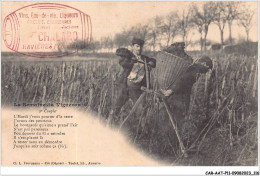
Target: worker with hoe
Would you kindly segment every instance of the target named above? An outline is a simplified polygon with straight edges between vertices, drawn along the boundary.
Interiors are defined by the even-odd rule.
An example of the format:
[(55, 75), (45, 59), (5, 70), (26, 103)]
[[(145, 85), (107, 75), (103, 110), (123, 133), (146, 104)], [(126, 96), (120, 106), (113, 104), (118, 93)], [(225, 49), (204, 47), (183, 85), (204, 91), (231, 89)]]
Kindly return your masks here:
[[(178, 125), (178, 129), (175, 133), (182, 131), (181, 134), (186, 133), (190, 133), (186, 131), (188, 127), (194, 129), (190, 127), (196, 126), (197, 127), (202, 125), (198, 124), (193, 124), (194, 120), (188, 119), (188, 115), (192, 90), (194, 83), (196, 83), (201, 75), (206, 73), (213, 68), (213, 64), (211, 59), (207, 56), (202, 56), (190, 65), (170, 87), (166, 90), (161, 89), (160, 92), (165, 96), (164, 99), (166, 99), (169, 106), (170, 111)], [(160, 115), (161, 119), (158, 123), (158, 127), (163, 126), (165, 127), (158, 129), (163, 136), (167, 134), (171, 133), (171, 141), (177, 142), (175, 134), (171, 129), (171, 126), (167, 117), (166, 111), (162, 109), (161, 110), (162, 106), (160, 109)], [(176, 48), (174, 49), (168, 48), (164, 50), (164, 51), (180, 57), (190, 62), (189, 56), (184, 53), (184, 47), (185, 47), (184, 43), (174, 43), (171, 47)], [(190, 139), (180, 135), (179, 142), (188, 144), (186, 140)], [(194, 135), (199, 131), (192, 131), (192, 135)], [(208, 91), (210, 92), (211, 88), (209, 86)], [(158, 139), (159, 144), (161, 139), (159, 137)], [(211, 86), (211, 84), (208, 85)]]
[[(143, 47), (144, 43), (143, 39), (133, 37), (131, 44), (131, 51), (125, 48), (121, 48), (117, 49), (116, 53), (120, 58), (119, 63), (122, 68), (119, 78), (116, 82), (116, 86), (117, 92), (112, 106), (112, 110), (110, 111), (108, 119), (108, 123), (111, 123), (111, 120), (119, 120), (114, 118), (119, 116), (119, 114), (122, 107), (130, 98), (134, 105), (142, 93), (141, 86), (147, 87), (147, 80), (149, 80), (151, 68), (155, 68), (156, 64), (156, 60), (147, 56), (143, 55), (142, 54)], [(143, 111), (144, 102), (139, 104), (139, 111)]]
[(190, 66), (188, 68), (185, 72), (185, 73), (181, 75), (179, 79), (167, 90), (161, 90), (162, 93), (167, 97), (169, 104), (169, 105), (173, 107), (170, 109), (174, 109), (176, 116), (181, 116), (183, 117), (187, 115), (189, 108), (190, 101), (190, 97), (192, 92), (192, 88), (194, 84), (199, 78), (201, 74), (204, 74), (208, 72), (213, 66), (212, 60), (207, 56), (203, 56), (200, 58), (194, 63)]

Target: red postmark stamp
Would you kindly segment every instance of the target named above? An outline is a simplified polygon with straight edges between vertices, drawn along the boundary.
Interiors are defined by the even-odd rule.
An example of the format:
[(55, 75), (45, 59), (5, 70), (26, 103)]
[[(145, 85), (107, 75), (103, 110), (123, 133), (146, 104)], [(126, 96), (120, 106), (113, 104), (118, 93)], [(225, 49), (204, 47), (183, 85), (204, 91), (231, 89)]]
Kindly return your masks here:
[(90, 43), (92, 39), (92, 25), (90, 16), (75, 8), (65, 5), (54, 3), (38, 3), (20, 8), (6, 16), (3, 23), (3, 39), (6, 47), (13, 51), (29, 56), (41, 58), (54, 58), (76, 53), (77, 51), (87, 47)]

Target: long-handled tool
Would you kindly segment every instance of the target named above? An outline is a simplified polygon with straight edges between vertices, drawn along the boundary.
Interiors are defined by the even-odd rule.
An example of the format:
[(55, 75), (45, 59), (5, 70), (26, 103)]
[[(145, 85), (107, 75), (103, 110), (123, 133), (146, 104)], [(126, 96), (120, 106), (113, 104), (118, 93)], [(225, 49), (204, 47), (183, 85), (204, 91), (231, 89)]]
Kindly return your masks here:
[(166, 109), (168, 116), (172, 125), (177, 137), (180, 144), (181, 150), (184, 155), (184, 157), (188, 157), (187, 153), (182, 140), (180, 136), (177, 128), (177, 124), (176, 124), (173, 116), (171, 112), (168, 104), (165, 98), (165, 96), (158, 92), (148, 89), (144, 87), (142, 87), (141, 90), (143, 90), (145, 92), (149, 93), (153, 93), (157, 95), (162, 100), (163, 104)]
[(149, 77), (149, 73), (148, 66), (146, 58), (145, 59), (144, 65), (145, 63), (146, 79), (147, 87), (141, 87), (141, 89), (143, 92), (140, 96), (131, 110), (129, 114), (121, 124), (119, 128), (119, 131), (124, 124), (132, 115), (135, 111), (137, 107), (138, 107), (142, 100), (148, 92), (149, 93), (153, 93), (160, 97), (162, 100), (167, 112), (169, 118), (175, 132), (177, 137), (180, 144), (181, 150), (184, 156), (184, 157), (188, 157), (187, 153), (181, 138), (178, 131), (177, 126), (174, 121), (174, 117), (173, 117), (168, 104), (164, 97), (161, 93), (157, 92), (154, 91), (149, 89), (150, 83)]
[(174, 121), (173, 118), (173, 117), (167, 102), (164, 97), (163, 99), (162, 97), (163, 104), (165, 107), (168, 114), (168, 116), (170, 120), (172, 125), (177, 137), (180, 144), (181, 150), (184, 156), (184, 157), (188, 157), (187, 152), (186, 154), (186, 150), (183, 143), (178, 131), (177, 126)]
[[(135, 111), (136, 109), (142, 101), (143, 98), (145, 97), (146, 93), (144, 90), (143, 92), (137, 100), (133, 107), (128, 115), (121, 124), (119, 128), (120, 131), (121, 128), (128, 119), (128, 118), (132, 116), (132, 115)], [(150, 86), (150, 80), (148, 66), (147, 59), (146, 56), (144, 59), (144, 63), (143, 63), (145, 67), (146, 77), (146, 84), (148, 90)]]
[(119, 128), (119, 131), (124, 124), (129, 118), (129, 117), (133, 116), (132, 115), (136, 110), (136, 109), (139, 105), (144, 97), (145, 97), (146, 93), (147, 92), (143, 92), (140, 96), (136, 102), (128, 115), (121, 124)]

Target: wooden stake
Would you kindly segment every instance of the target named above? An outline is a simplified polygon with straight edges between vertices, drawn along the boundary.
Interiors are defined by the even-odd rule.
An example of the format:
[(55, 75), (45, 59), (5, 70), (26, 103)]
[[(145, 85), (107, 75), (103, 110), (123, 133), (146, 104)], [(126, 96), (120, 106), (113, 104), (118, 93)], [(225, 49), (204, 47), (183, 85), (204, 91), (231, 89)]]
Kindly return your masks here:
[(63, 63), (61, 77), (61, 82), (62, 80), (61, 85), (60, 99), (60, 103), (64, 102), (63, 101), (63, 97), (64, 85), (64, 75), (65, 67), (65, 63)]
[(35, 100), (38, 90), (38, 84), (41, 71), (41, 66), (37, 77), (36, 84), (36, 90), (32, 101), (32, 105), (35, 101)]
[(187, 152), (186, 154), (186, 150), (183, 143), (178, 131), (177, 126), (174, 121), (173, 118), (172, 114), (168, 105), (165, 99), (166, 98), (162, 98), (164, 106), (165, 106), (167, 112), (171, 123), (175, 132), (177, 137), (180, 144), (181, 150), (184, 156), (184, 157), (188, 157)]
[(147, 92), (143, 92), (138, 99), (133, 107), (128, 115), (121, 124), (119, 128), (119, 130), (120, 130), (129, 117), (132, 116), (132, 115), (135, 111), (136, 109), (139, 105), (144, 97), (145, 97), (146, 93)]

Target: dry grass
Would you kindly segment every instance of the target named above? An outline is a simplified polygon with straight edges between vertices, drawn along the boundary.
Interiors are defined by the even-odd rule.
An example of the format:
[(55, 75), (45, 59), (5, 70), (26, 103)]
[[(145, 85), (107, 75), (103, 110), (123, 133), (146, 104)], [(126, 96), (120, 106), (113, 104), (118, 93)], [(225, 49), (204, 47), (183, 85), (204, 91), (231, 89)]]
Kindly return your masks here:
[[(146, 115), (138, 118), (134, 117), (130, 119), (125, 127), (129, 138), (140, 148), (150, 154), (170, 162), (176, 162), (185, 165), (257, 165), (257, 146), (258, 142), (257, 129), (257, 57), (251, 57), (228, 55), (212, 55), (214, 62), (214, 72), (209, 73), (201, 77), (193, 88), (191, 103), (189, 113), (189, 120), (179, 127), (179, 129), (187, 147), (189, 148), (190, 157), (186, 159), (182, 157), (178, 143), (174, 132), (165, 113), (159, 112), (160, 106), (158, 99), (152, 95), (147, 95), (147, 105), (148, 110)], [(58, 102), (69, 103), (79, 103), (83, 105), (82, 108), (97, 112), (104, 120), (108, 115), (109, 111), (113, 102), (115, 89), (115, 81), (118, 76), (120, 68), (115, 60), (108, 60), (77, 61), (35, 62), (14, 62), (2, 61), (2, 104), (12, 106), (14, 102), (19, 103), (25, 102), (30, 103), (54, 103)], [(120, 113), (122, 118), (126, 117), (132, 106), (131, 102), (128, 102)]]

